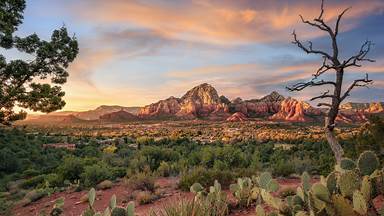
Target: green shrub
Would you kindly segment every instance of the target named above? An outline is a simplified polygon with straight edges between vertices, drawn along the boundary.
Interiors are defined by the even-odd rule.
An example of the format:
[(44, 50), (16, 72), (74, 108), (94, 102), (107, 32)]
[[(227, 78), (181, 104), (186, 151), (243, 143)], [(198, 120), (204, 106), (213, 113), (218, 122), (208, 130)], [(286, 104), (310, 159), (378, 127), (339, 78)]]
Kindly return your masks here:
[(83, 182), (85, 186), (89, 187), (97, 185), (99, 183), (104, 180), (110, 179), (112, 175), (110, 169), (104, 165), (94, 164), (95, 165), (87, 166), (86, 165), (84, 172), (81, 176), (82, 182)]
[(63, 180), (58, 174), (52, 173), (45, 176), (45, 181), (48, 182), (49, 186), (52, 187), (58, 187), (63, 186)]
[(236, 177), (234, 173), (230, 171), (212, 170), (208, 170), (204, 168), (200, 167), (197, 167), (188, 172), (183, 174), (180, 179), (179, 185), (179, 188), (185, 191), (188, 191), (191, 185), (192, 186), (195, 182), (199, 182), (203, 187), (208, 187), (208, 186), (213, 184), (215, 180), (217, 180), (222, 183), (222, 184), (224, 188), (228, 188), (231, 183), (235, 178)]
[(21, 187), (25, 189), (30, 188), (34, 188), (38, 186), (38, 185), (43, 183), (45, 179), (46, 176), (44, 175), (39, 175), (34, 177), (33, 177), (29, 179), (26, 179), (21, 185)]
[(72, 181), (77, 180), (81, 178), (81, 175), (84, 171), (84, 167), (85, 165), (82, 159), (80, 158), (75, 157), (71, 156), (64, 159), (63, 163), (58, 167), (58, 174), (64, 179), (66, 179)]
[(40, 174), (41, 173), (37, 170), (33, 169), (29, 169), (25, 170), (22, 174), (22, 175), (24, 178), (28, 178), (36, 176)]
[(288, 176), (291, 174), (295, 173), (295, 167), (293, 163), (292, 162), (280, 160), (276, 163), (271, 165), (273, 172), (274, 175), (279, 176), (287, 177)]
[(127, 179), (126, 184), (130, 189), (135, 190), (149, 191), (154, 192), (155, 188), (155, 180), (153, 176), (147, 173), (138, 173), (131, 176)]

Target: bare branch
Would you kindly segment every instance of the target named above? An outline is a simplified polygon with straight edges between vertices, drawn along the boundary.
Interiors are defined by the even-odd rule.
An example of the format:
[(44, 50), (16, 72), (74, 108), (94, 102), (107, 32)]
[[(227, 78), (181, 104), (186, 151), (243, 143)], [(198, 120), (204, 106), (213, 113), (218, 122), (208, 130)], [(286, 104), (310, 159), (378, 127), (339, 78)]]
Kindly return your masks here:
[(327, 103), (318, 103), (317, 106), (319, 107), (323, 106), (332, 107), (332, 105)]
[(361, 79), (354, 80), (354, 81), (349, 87), (340, 99), (340, 102), (344, 100), (344, 99), (350, 95), (351, 90), (355, 88), (356, 87), (369, 87), (367, 86), (373, 83), (373, 80), (369, 79), (368, 74), (366, 74), (365, 78)]
[(343, 62), (342, 67), (345, 68), (352, 66), (359, 67), (361, 67), (362, 66), (358, 63), (361, 62), (366, 61), (370, 62), (374, 62), (376, 61), (368, 58), (366, 58), (366, 56), (370, 51), (371, 47), (374, 45), (371, 41), (367, 40), (362, 45), (359, 52), (355, 55), (350, 57), (350, 58)]
[(322, 95), (311, 98), (310, 101), (313, 101), (318, 99), (331, 98), (337, 98), (335, 97), (337, 96), (328, 94), (329, 92), (329, 90), (327, 90), (327, 91), (322, 94)]
[(331, 85), (335, 86), (337, 84), (334, 82), (330, 81), (326, 81), (322, 80), (317, 82), (312, 81), (314, 80), (313, 78), (311, 81), (307, 82), (300, 82), (295, 84), (291, 87), (285, 87), (290, 91), (300, 91), (308, 87), (318, 86), (327, 85)]
[(336, 22), (335, 29), (335, 33), (334, 31), (335, 36), (337, 36), (339, 31), (339, 27), (340, 21), (343, 15), (350, 9), (352, 8), (350, 7), (348, 8), (347, 8), (340, 14), (339, 15)]
[(327, 53), (323, 51), (317, 50), (313, 50), (312, 46), (312, 42), (309, 41), (309, 47), (304, 46), (301, 41), (297, 39), (297, 36), (295, 31), (294, 30), (292, 34), (294, 38), (294, 41), (291, 43), (295, 44), (304, 51), (308, 54), (319, 54), (331, 60), (332, 59), (330, 55)]
[(318, 69), (315, 74), (312, 74), (312, 77), (313, 75), (315, 80), (317, 78), (321, 75), (331, 69), (336, 69), (336, 67), (335, 66), (331, 66), (327, 64), (326, 63), (327, 58), (325, 57), (323, 57), (323, 62), (321, 67), (319, 68)]

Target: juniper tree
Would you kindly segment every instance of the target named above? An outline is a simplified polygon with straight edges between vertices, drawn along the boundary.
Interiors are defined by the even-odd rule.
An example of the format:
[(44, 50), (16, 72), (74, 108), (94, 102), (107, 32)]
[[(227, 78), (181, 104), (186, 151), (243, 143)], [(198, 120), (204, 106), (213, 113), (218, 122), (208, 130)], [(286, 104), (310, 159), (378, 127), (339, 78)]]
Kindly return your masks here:
[[(48, 113), (62, 108), (66, 104), (63, 100), (64, 93), (60, 86), (66, 82), (68, 75), (66, 70), (69, 65), (76, 57), (78, 53), (78, 46), (77, 39), (73, 36), (70, 37), (65, 26), (53, 31), (49, 41), (42, 40), (35, 33), (25, 37), (19, 37), (14, 34), (21, 23), (23, 19), (23, 12), (26, 6), (25, 0), (2, 0), (0, 3), (0, 49), (2, 50), (0, 56), (0, 124), (7, 125), (11, 124), (13, 121), (22, 119), (26, 117), (26, 112), (22, 111), (16, 113), (15, 108), (18, 107)], [(11, 49), (15, 49), (22, 53), (28, 54), (27, 60), (19, 59), (7, 61), (4, 53)], [(49, 81), (40, 82), (48, 79)]]
[[(308, 40), (308, 45), (304, 45), (302, 41), (299, 40), (295, 31), (293, 31), (293, 43), (308, 54), (320, 55), (323, 59), (321, 67), (317, 69), (310, 81), (297, 83), (286, 88), (291, 91), (300, 91), (308, 87), (321, 86), (329, 87), (334, 90), (328, 90), (321, 94), (310, 99), (312, 101), (323, 99), (330, 99), (330, 103), (322, 102), (318, 103), (318, 107), (327, 107), (328, 109), (325, 120), (325, 132), (327, 140), (334, 154), (337, 163), (339, 163), (344, 153), (342, 146), (339, 143), (334, 133), (336, 118), (339, 112), (339, 106), (350, 94), (355, 87), (364, 87), (372, 83), (367, 74), (360, 79), (355, 79), (347, 88), (343, 88), (346, 69), (353, 67), (362, 67), (361, 62), (374, 62), (374, 60), (367, 58), (367, 54), (369, 53), (373, 43), (368, 40), (363, 43), (357, 53), (345, 59), (341, 59), (339, 53), (338, 36), (340, 32), (340, 21), (344, 15), (350, 8), (344, 9), (337, 17), (334, 27), (333, 27), (324, 21), (324, 0), (322, 0), (321, 5), (320, 15), (312, 20), (306, 20), (300, 14), (301, 22), (324, 32), (329, 36), (331, 48), (331, 52), (315, 49), (312, 42)], [(320, 79), (323, 74), (333, 73), (335, 76), (335, 80), (328, 80)]]

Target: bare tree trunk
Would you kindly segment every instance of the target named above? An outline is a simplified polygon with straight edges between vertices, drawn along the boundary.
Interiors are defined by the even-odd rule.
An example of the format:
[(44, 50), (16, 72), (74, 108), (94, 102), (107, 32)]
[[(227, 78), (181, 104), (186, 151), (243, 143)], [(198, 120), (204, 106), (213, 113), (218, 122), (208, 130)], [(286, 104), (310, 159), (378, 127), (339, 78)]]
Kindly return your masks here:
[(339, 164), (341, 160), (344, 153), (343, 149), (339, 143), (332, 129), (331, 129), (326, 126), (325, 128), (325, 132), (327, 140), (334, 154), (336, 161), (337, 164)]

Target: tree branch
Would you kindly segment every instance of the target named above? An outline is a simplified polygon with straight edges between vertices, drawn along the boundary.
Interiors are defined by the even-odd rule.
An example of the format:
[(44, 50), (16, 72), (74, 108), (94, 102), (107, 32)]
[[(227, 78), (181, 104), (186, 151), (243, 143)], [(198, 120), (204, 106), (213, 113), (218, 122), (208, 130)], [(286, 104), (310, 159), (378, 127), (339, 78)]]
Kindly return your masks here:
[(344, 100), (345, 98), (349, 96), (349, 94), (355, 86), (356, 87), (366, 87), (371, 84), (372, 84), (373, 80), (372, 80), (368, 78), (368, 74), (366, 74), (365, 78), (361, 79), (354, 80), (354, 81), (349, 87), (340, 99), (340, 102)]
[(331, 85), (335, 86), (336, 84), (335, 82), (331, 81), (325, 81), (323, 80), (315, 82), (313, 81), (314, 79), (310, 80), (312, 81), (306, 82), (300, 82), (295, 84), (291, 87), (285, 87), (290, 91), (300, 91), (308, 87), (318, 86), (327, 85)]
[(356, 55), (352, 56), (348, 59), (343, 62), (342, 67), (346, 68), (351, 66), (360, 67), (362, 66), (357, 62), (369, 61), (367, 62), (374, 62), (376, 61), (368, 58), (366, 58), (366, 56), (370, 51), (371, 47), (374, 45), (371, 41), (367, 40), (362, 45), (359, 52)]
[(329, 93), (329, 90), (327, 90), (327, 91), (322, 94), (322, 95), (311, 98), (310, 101), (313, 101), (318, 99), (331, 98), (336, 98), (336, 97), (335, 95), (331, 95), (327, 94)]
[(331, 60), (332, 60), (331, 56), (327, 53), (323, 51), (317, 50), (313, 50), (312, 43), (313, 42), (309, 41), (309, 47), (304, 46), (301, 41), (297, 39), (297, 36), (295, 31), (294, 30), (292, 34), (294, 38), (294, 41), (291, 43), (295, 44), (304, 51), (308, 54), (319, 54)]

